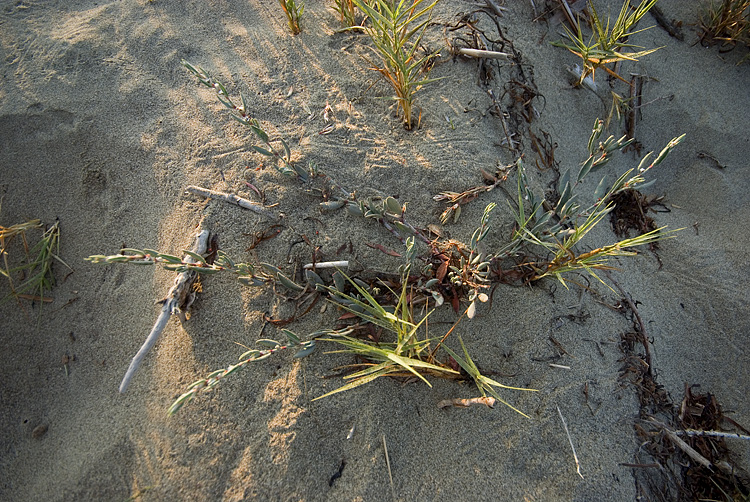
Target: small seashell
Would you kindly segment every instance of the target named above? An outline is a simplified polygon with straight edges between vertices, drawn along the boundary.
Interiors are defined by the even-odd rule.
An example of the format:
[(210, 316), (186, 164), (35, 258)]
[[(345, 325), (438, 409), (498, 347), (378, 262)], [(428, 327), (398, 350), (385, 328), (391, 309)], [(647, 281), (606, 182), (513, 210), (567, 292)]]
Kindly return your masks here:
[(31, 437), (34, 439), (39, 439), (43, 437), (46, 433), (48, 430), (48, 426), (46, 425), (39, 425), (33, 429), (31, 433)]

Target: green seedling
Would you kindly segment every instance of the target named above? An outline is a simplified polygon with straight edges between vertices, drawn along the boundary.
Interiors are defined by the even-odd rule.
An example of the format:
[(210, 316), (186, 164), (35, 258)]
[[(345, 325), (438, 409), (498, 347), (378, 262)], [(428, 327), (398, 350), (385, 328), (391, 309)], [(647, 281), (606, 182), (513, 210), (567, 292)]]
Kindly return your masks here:
[(159, 252), (151, 249), (142, 249), (125, 248), (115, 255), (94, 255), (87, 257), (86, 261), (109, 264), (116, 263), (128, 263), (138, 265), (152, 265), (161, 264), (165, 269), (178, 273), (193, 271), (205, 275), (214, 274), (220, 272), (227, 272), (235, 274), (239, 282), (246, 286), (261, 286), (272, 283), (280, 284), (292, 292), (299, 292), (305, 289), (289, 278), (279, 269), (273, 265), (261, 262), (259, 267), (249, 263), (236, 263), (221, 250), (217, 250), (216, 258), (210, 263), (200, 254), (186, 250), (182, 252), (195, 260), (190, 262), (184, 260), (177, 256)]
[(347, 335), (325, 338), (320, 340), (338, 344), (345, 348), (328, 353), (348, 353), (355, 354), (369, 361), (363, 369), (347, 376), (349, 383), (316, 399), (361, 386), (383, 376), (399, 376), (410, 375), (415, 376), (431, 386), (423, 374), (444, 375), (459, 375), (455, 370), (436, 364), (430, 360), (429, 339), (425, 337), (420, 338), (419, 331), (427, 319), (429, 312), (418, 322), (414, 321), (408, 300), (409, 296), (407, 281), (403, 280), (397, 304), (393, 310), (385, 308), (363, 287), (355, 281), (342, 274), (356, 291), (356, 295), (350, 295), (333, 286), (322, 286), (331, 296), (331, 301), (345, 310), (354, 314), (362, 320), (383, 328), (395, 336), (395, 342), (374, 343), (360, 340)]
[(304, 0), (294, 1), (296, 0), (279, 0), (279, 3), (287, 18), (288, 26), (292, 34), (295, 35), (301, 33), (300, 21), (304, 11)]
[[(45, 291), (51, 290), (54, 284), (53, 264), (56, 261), (70, 268), (58, 255), (60, 231), (58, 222), (44, 231), (38, 242), (30, 247), (28, 240), (28, 232), (44, 228), (39, 220), (31, 220), (26, 222), (8, 227), (0, 227), (0, 255), (3, 261), (3, 265), (0, 269), (0, 274), (7, 279), (11, 291), (2, 301), (6, 301), (11, 298), (35, 300), (42, 302), (52, 301), (50, 297), (45, 297)], [(9, 259), (9, 247), (15, 238), (22, 240), (25, 256), (20, 264), (12, 265)], [(16, 282), (16, 277), (21, 277), (20, 282)]]
[(283, 138), (271, 139), (268, 133), (257, 119), (251, 116), (244, 96), (240, 94), (241, 105), (237, 105), (231, 98), (225, 86), (220, 82), (216, 80), (203, 68), (197, 67), (182, 59), (182, 64), (191, 72), (198, 77), (200, 84), (213, 89), (217, 92), (217, 99), (225, 106), (232, 111), (232, 117), (241, 124), (249, 128), (256, 138), (261, 142), (263, 146), (252, 145), (254, 151), (275, 161), (278, 171), (285, 175), (299, 178), (303, 181), (308, 180), (309, 172), (291, 162), (291, 152), (288, 144)]
[[(594, 79), (596, 70), (601, 68), (611, 75), (627, 83), (622, 77), (605, 65), (622, 61), (637, 61), (642, 57), (655, 52), (659, 48), (645, 49), (628, 43), (628, 37), (645, 30), (635, 30), (635, 27), (641, 18), (653, 7), (657, 0), (642, 0), (637, 7), (631, 9), (629, 0), (625, 0), (617, 18), (610, 30), (610, 22), (609, 17), (605, 26), (595, 10), (593, 3), (589, 1), (590, 22), (593, 33), (589, 39), (585, 40), (581, 27), (580, 21), (575, 21), (574, 31), (564, 26), (567, 41), (552, 42), (553, 45), (564, 48), (581, 58), (583, 67), (580, 71), (579, 85), (583, 84), (590, 75)], [(637, 51), (630, 51), (630, 49), (644, 49)]]
[(374, 69), (384, 77), (395, 93), (394, 99), (397, 104), (397, 109), (407, 131), (414, 126), (414, 102), (416, 93), (425, 85), (438, 79), (424, 78), (426, 64), (434, 57), (435, 53), (419, 56), (417, 50), (431, 16), (432, 10), (439, 0), (428, 3), (424, 0), (351, 0), (369, 18), (370, 24), (363, 29), (374, 44), (374, 50), (380, 61), (377, 63), (370, 61)]
[(356, 12), (355, 5), (353, 0), (336, 0), (333, 8), (339, 15), (341, 23), (346, 27), (352, 27), (356, 25)]
[(615, 256), (626, 256), (635, 254), (629, 248), (646, 245), (673, 236), (672, 232), (666, 232), (661, 228), (634, 238), (625, 240), (580, 254), (576, 253), (575, 248), (582, 240), (614, 207), (610, 201), (617, 194), (628, 189), (645, 188), (653, 182), (646, 182), (644, 175), (651, 169), (659, 165), (684, 138), (685, 134), (670, 141), (654, 160), (650, 163), (651, 154), (646, 155), (641, 161), (637, 169), (631, 169), (622, 174), (610, 187), (603, 176), (594, 192), (594, 201), (586, 207), (581, 207), (576, 189), (587, 176), (602, 169), (608, 162), (613, 152), (622, 150), (634, 140), (624, 136), (616, 141), (612, 135), (600, 143), (599, 139), (603, 131), (603, 121), (597, 119), (588, 143), (589, 157), (582, 164), (576, 175), (569, 169), (560, 176), (558, 188), (560, 196), (556, 204), (550, 205), (536, 196), (527, 183), (523, 163), (519, 160), (517, 164), (518, 173), (517, 208), (514, 212), (516, 224), (512, 242), (497, 255), (517, 253), (523, 245), (540, 248), (546, 253), (553, 253), (553, 259), (526, 263), (537, 272), (530, 279), (535, 280), (550, 276), (556, 277), (562, 284), (567, 285), (562, 274), (584, 270), (599, 280), (594, 271), (609, 269), (608, 259)]
[[(224, 369), (214, 371), (190, 385), (185, 393), (178, 397), (168, 410), (168, 415), (173, 415), (194, 398), (199, 392), (211, 389), (219, 383), (223, 378), (252, 363), (261, 361), (278, 352), (291, 348), (298, 349), (293, 358), (302, 358), (311, 354), (315, 349), (315, 337), (303, 342), (295, 333), (286, 329), (282, 329), (287, 338), (286, 344), (270, 339), (260, 339), (256, 341), (261, 349), (251, 349), (242, 354), (239, 362)], [(330, 334), (327, 330), (314, 335)]]

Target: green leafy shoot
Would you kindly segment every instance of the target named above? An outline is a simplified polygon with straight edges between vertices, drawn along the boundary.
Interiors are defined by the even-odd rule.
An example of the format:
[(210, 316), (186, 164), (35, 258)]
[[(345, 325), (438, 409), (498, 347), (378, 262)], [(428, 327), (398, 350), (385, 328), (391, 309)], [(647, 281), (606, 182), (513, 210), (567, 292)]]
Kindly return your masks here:
[(288, 26), (292, 34), (295, 35), (301, 33), (300, 21), (304, 11), (304, 0), (294, 1), (296, 0), (279, 0), (280, 5), (287, 18)]
[(487, 392), (498, 401), (527, 418), (531, 418), (530, 417), (502, 399), (494, 387), (513, 390), (537, 392), (537, 389), (531, 389), (512, 387), (504, 385), (492, 379), (481, 374), (478, 368), (471, 358), (460, 336), (458, 337), (464, 354), (464, 359), (444, 344), (443, 349), (459, 364), (474, 381), (482, 397), (486, 397)]
[(353, 0), (336, 0), (333, 8), (339, 15), (342, 25), (346, 27), (352, 27), (357, 25), (356, 18), (356, 12), (355, 5)]
[(345, 385), (316, 399), (358, 387), (386, 375), (396, 376), (413, 375), (430, 385), (423, 373), (445, 376), (458, 373), (451, 369), (433, 363), (429, 352), (429, 339), (420, 339), (417, 333), (431, 313), (427, 313), (418, 323), (414, 323), (408, 300), (407, 280), (404, 280), (397, 304), (392, 312), (384, 307), (363, 287), (342, 273), (347, 280), (356, 290), (356, 295), (350, 295), (332, 286), (321, 286), (331, 294), (331, 301), (364, 321), (380, 326), (395, 335), (395, 341), (380, 343), (365, 342), (347, 335), (338, 335), (320, 340), (338, 344), (344, 348), (328, 353), (349, 353), (358, 355), (371, 362), (362, 370), (344, 377), (351, 381)]
[(179, 273), (191, 271), (206, 275), (222, 272), (234, 273), (240, 283), (246, 286), (262, 286), (271, 282), (279, 284), (293, 292), (300, 292), (306, 289), (285, 275), (279, 268), (267, 263), (260, 263), (260, 268), (250, 263), (237, 263), (221, 250), (217, 250), (216, 257), (210, 264), (201, 255), (187, 250), (182, 251), (188, 256), (184, 258), (148, 249), (123, 248), (117, 255), (93, 255), (85, 259), (93, 263), (127, 263), (139, 265), (152, 265), (161, 264), (165, 269)]
[[(582, 59), (583, 67), (580, 77), (579, 86), (590, 74), (594, 79), (596, 69), (602, 68), (611, 75), (627, 83), (623, 78), (604, 65), (621, 61), (636, 61), (642, 57), (655, 52), (659, 48), (645, 49), (631, 44), (627, 41), (629, 37), (644, 30), (634, 30), (637, 23), (655, 4), (657, 0), (642, 0), (637, 7), (631, 10), (629, 0), (625, 0), (614, 24), (610, 29), (610, 18), (604, 26), (598, 15), (593, 3), (589, 0), (590, 21), (593, 33), (587, 42), (584, 38), (580, 21), (575, 23), (574, 32), (564, 25), (566, 41), (553, 42), (552, 45), (564, 48)], [(638, 51), (630, 51), (630, 49), (644, 49)]]
[(187, 250), (182, 251), (190, 258), (187, 259), (150, 249), (123, 248), (117, 255), (92, 255), (84, 260), (97, 264), (128, 263), (138, 265), (153, 265), (160, 264), (166, 269), (178, 273), (193, 271), (204, 275), (208, 275), (224, 271), (234, 273), (240, 283), (246, 286), (261, 286), (271, 281), (277, 281), (289, 289), (298, 291), (300, 287), (285, 277), (281, 280), (281, 272), (268, 274), (249, 263), (237, 263), (222, 251), (218, 249), (216, 258), (212, 263), (208, 263), (202, 256)]
[(219, 101), (225, 106), (232, 111), (232, 117), (244, 126), (248, 127), (257, 139), (261, 142), (263, 146), (254, 145), (250, 146), (254, 151), (273, 160), (279, 172), (288, 176), (297, 177), (305, 182), (309, 177), (309, 172), (291, 162), (291, 151), (288, 144), (283, 138), (271, 139), (268, 133), (256, 118), (253, 118), (248, 110), (246, 99), (241, 95), (241, 105), (236, 104), (231, 98), (227, 89), (221, 82), (217, 81), (204, 69), (193, 65), (185, 60), (181, 63), (191, 72), (198, 77), (200, 84), (215, 89)]
[(363, 29), (374, 44), (374, 50), (380, 60), (379, 64), (371, 62), (373, 69), (379, 72), (387, 81), (395, 93), (397, 108), (407, 130), (413, 127), (414, 100), (416, 94), (422, 86), (437, 80), (423, 77), (428, 62), (434, 57), (435, 53), (419, 56), (416, 52), (431, 17), (432, 10), (439, 0), (428, 3), (424, 0), (351, 0), (369, 18), (370, 24)]
[(535, 276), (530, 280), (537, 280), (550, 276), (555, 276), (567, 289), (567, 282), (563, 275), (573, 272), (585, 271), (604, 285), (608, 285), (596, 275), (596, 270), (610, 270), (614, 268), (609, 264), (609, 258), (620, 256), (633, 256), (637, 254), (631, 248), (647, 245), (665, 239), (674, 237), (676, 230), (665, 232), (665, 227), (661, 227), (647, 233), (579, 254), (574, 253), (573, 247), (611, 210), (611, 205), (604, 210), (592, 213), (582, 225), (576, 226), (566, 240), (558, 244), (557, 252), (552, 260), (544, 263)]
[(623, 137), (616, 141), (612, 135), (599, 142), (603, 129), (603, 121), (597, 119), (588, 143), (589, 157), (584, 161), (576, 175), (569, 168), (560, 177), (558, 183), (559, 198), (555, 206), (546, 205), (544, 200), (537, 198), (528, 185), (523, 163), (519, 160), (517, 164), (518, 179), (516, 208), (511, 207), (515, 216), (516, 224), (511, 243), (500, 251), (497, 256), (514, 254), (524, 246), (542, 248), (542, 254), (553, 254), (553, 259), (541, 259), (523, 264), (531, 267), (536, 273), (529, 279), (533, 281), (552, 276), (568, 287), (563, 274), (584, 271), (601, 281), (594, 271), (610, 269), (609, 257), (636, 255), (630, 248), (651, 244), (662, 239), (673, 237), (673, 231), (667, 232), (660, 228), (639, 236), (604, 246), (579, 254), (576, 249), (583, 239), (615, 206), (610, 202), (616, 194), (628, 189), (646, 188), (651, 182), (646, 182), (644, 175), (651, 169), (662, 163), (675, 147), (685, 139), (684, 134), (671, 140), (651, 163), (650, 152), (642, 159), (637, 169), (630, 169), (621, 175), (609, 188), (605, 176), (601, 179), (594, 193), (594, 201), (586, 207), (580, 207), (577, 188), (586, 177), (604, 167), (608, 162), (613, 152), (623, 149), (633, 141)]
[(293, 331), (282, 329), (287, 338), (286, 344), (270, 339), (260, 339), (255, 342), (263, 348), (259, 349), (251, 349), (242, 354), (239, 362), (224, 369), (217, 370), (190, 385), (185, 393), (178, 397), (168, 410), (168, 415), (173, 415), (194, 398), (200, 391), (213, 389), (223, 378), (252, 363), (261, 361), (280, 351), (292, 348), (297, 348), (294, 358), (301, 358), (311, 354), (315, 348), (315, 336), (319, 336), (323, 333), (314, 333), (308, 341), (302, 341)]

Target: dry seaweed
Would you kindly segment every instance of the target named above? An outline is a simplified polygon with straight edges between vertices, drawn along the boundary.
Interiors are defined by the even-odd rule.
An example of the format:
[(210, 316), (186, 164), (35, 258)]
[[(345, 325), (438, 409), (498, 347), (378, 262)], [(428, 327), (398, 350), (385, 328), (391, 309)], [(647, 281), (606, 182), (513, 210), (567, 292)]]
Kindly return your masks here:
[[(663, 202), (664, 196), (646, 196), (636, 190), (629, 189), (616, 194), (611, 201), (616, 206), (610, 214), (610, 219), (613, 230), (618, 237), (630, 237), (630, 232), (634, 231), (638, 236), (657, 229), (654, 219), (647, 214), (651, 212), (670, 212)], [(653, 250), (658, 249), (658, 243), (654, 242), (649, 246)]]
[[(621, 335), (620, 346), (623, 355), (621, 359), (620, 380), (624, 385), (635, 387), (640, 402), (639, 419), (633, 427), (640, 444), (633, 463), (620, 464), (632, 468), (639, 499), (667, 501), (722, 500), (746, 500), (750, 493), (747, 473), (731, 463), (730, 454), (722, 434), (700, 434), (704, 431), (722, 431), (727, 424), (746, 432), (739, 424), (724, 417), (716, 397), (709, 393), (699, 394), (693, 392), (693, 387), (685, 385), (685, 395), (678, 409), (662, 385), (656, 381), (656, 373), (652, 367), (649, 346), (650, 342), (642, 320), (633, 301), (617, 282), (609, 278), (624, 297), (618, 305), (627, 305), (623, 312), (630, 312), (634, 318), (634, 330)], [(643, 346), (645, 353), (639, 353), (638, 346)]]

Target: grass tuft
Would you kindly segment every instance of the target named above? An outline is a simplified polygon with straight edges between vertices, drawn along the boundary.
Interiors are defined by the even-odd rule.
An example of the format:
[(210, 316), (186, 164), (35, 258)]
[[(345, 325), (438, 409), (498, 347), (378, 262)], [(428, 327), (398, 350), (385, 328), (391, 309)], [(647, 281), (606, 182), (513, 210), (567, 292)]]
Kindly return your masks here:
[(295, 0), (279, 0), (279, 3), (287, 18), (288, 26), (292, 34), (295, 35), (301, 33), (300, 21), (304, 11), (304, 0), (299, 0), (299, 3)]
[(724, 0), (718, 4), (712, 2), (700, 18), (698, 25), (701, 32), (701, 41), (703, 45), (712, 45), (716, 43), (732, 48), (738, 44), (750, 45), (750, 0)]
[(380, 60), (380, 64), (371, 62), (373, 69), (379, 72), (386, 80), (394, 91), (399, 115), (403, 118), (405, 129), (410, 130), (414, 124), (414, 97), (421, 87), (438, 79), (425, 78), (425, 67), (435, 54), (433, 53), (422, 56), (417, 55), (417, 50), (427, 25), (431, 18), (432, 10), (439, 0), (435, 0), (427, 4), (425, 0), (351, 0), (369, 18), (370, 24), (363, 29), (375, 46), (374, 50)]
[[(26, 222), (8, 227), (0, 227), (0, 256), (2, 256), (2, 266), (0, 266), (0, 275), (7, 279), (11, 291), (2, 301), (6, 301), (12, 298), (44, 302), (51, 302), (51, 298), (45, 296), (45, 292), (51, 290), (54, 284), (53, 263), (57, 261), (70, 268), (58, 255), (60, 230), (58, 222), (44, 231), (38, 242), (30, 247), (27, 232), (43, 229), (43, 224), (38, 220), (31, 220)], [(24, 257), (20, 263), (12, 265), (9, 256), (9, 247), (16, 238), (20, 239), (24, 250)]]
[[(657, 0), (642, 0), (638, 6), (631, 9), (630, 2), (626, 0), (623, 4), (620, 13), (611, 28), (609, 17), (605, 26), (599, 16), (592, 2), (589, 0), (590, 23), (592, 30), (592, 36), (586, 41), (582, 32), (580, 20), (575, 21), (574, 31), (564, 26), (567, 41), (552, 42), (552, 45), (564, 48), (582, 59), (583, 67), (580, 75), (579, 86), (588, 76), (595, 77), (595, 71), (601, 68), (611, 75), (627, 83), (623, 78), (604, 65), (621, 61), (635, 61), (644, 56), (655, 52), (659, 48), (647, 49), (628, 43), (628, 37), (645, 30), (634, 30), (637, 23), (655, 4)], [(637, 51), (629, 51), (634, 48), (644, 49)]]

